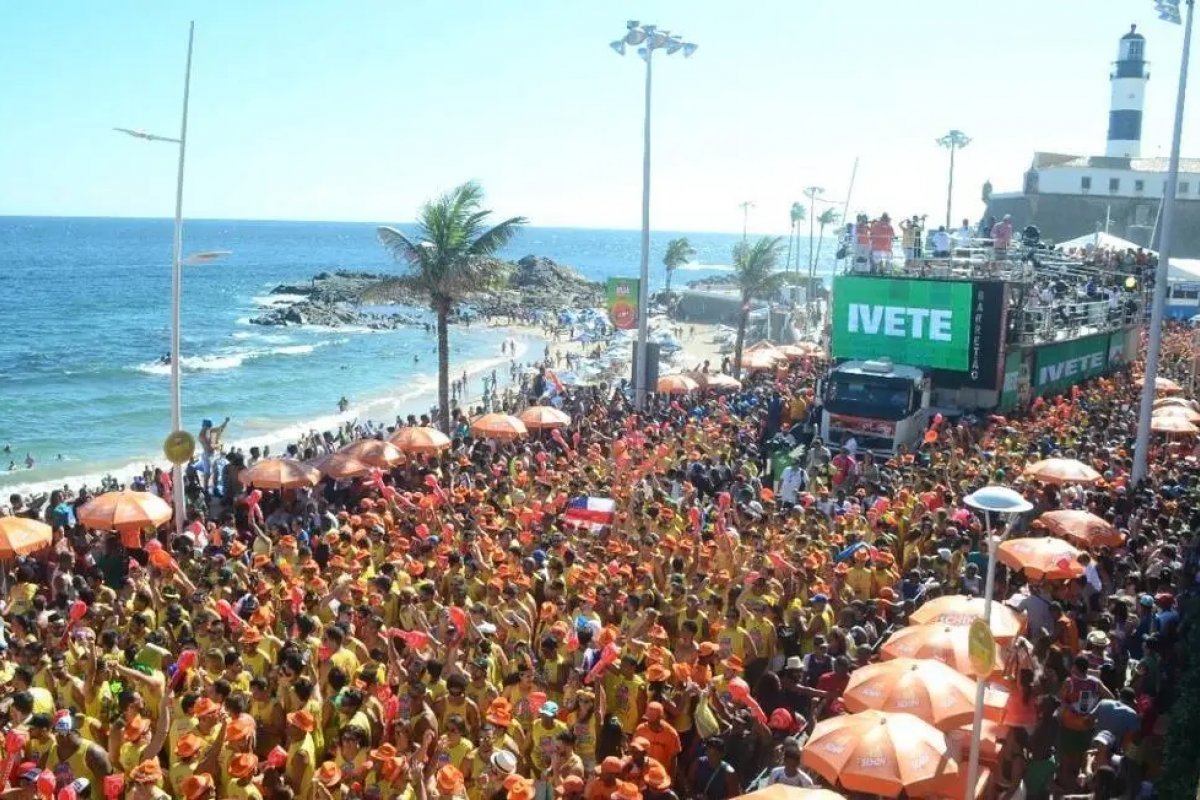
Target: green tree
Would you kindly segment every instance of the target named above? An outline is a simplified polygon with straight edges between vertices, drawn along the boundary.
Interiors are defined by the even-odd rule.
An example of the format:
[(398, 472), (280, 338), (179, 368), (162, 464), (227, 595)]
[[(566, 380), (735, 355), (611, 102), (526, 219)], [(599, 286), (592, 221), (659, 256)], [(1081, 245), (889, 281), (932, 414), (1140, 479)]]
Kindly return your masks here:
[(741, 242), (733, 249), (733, 280), (740, 294), (742, 304), (738, 319), (734, 358), (734, 377), (740, 377), (743, 351), (751, 301), (755, 299), (769, 299), (786, 280), (786, 273), (777, 271), (778, 259), (783, 246), (782, 237), (763, 237), (753, 243)]
[(418, 215), (416, 236), (412, 237), (393, 227), (383, 226), (378, 229), (379, 241), (396, 259), (407, 267), (407, 273), (395, 279), (395, 283), (425, 298), (435, 314), (438, 357), (438, 408), (440, 429), (448, 433), (450, 428), (449, 356), (448, 319), (457, 304), (469, 293), (485, 290), (496, 282), (501, 273), (496, 270), (495, 253), (511, 240), (526, 219), (522, 217), (514, 217), (493, 225), (488, 224), (491, 211), (482, 208), (483, 190), (476, 182), (467, 182), (425, 204)]
[(686, 237), (669, 240), (663, 259), (666, 276), (665, 292), (670, 293), (672, 280), (675, 270), (690, 260), (697, 253)]
[(818, 265), (823, 242), (824, 230), (831, 225), (837, 225), (840, 219), (840, 214), (832, 209), (826, 209), (820, 213), (816, 220), (819, 230), (816, 246), (815, 256), (810, 269), (808, 285), (806, 291), (806, 305), (810, 305), (815, 301), (813, 288), (815, 281), (815, 275)]
[(792, 262), (793, 251), (796, 256), (797, 272), (799, 263), (798, 254), (798, 247), (799, 223), (806, 218), (806, 207), (798, 201), (793, 203), (789, 211), (790, 221), (790, 233), (788, 241), (788, 245), (787, 256), (785, 262), (785, 271), (790, 270)]

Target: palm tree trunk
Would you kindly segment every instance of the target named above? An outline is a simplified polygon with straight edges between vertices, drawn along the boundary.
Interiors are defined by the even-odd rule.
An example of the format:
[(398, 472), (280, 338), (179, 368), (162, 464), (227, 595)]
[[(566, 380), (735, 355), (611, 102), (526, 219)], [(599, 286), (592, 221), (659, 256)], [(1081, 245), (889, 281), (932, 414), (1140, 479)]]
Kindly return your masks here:
[(790, 271), (792, 256), (793, 244), (795, 233), (796, 224), (793, 220), (790, 224), (787, 254), (786, 256), (784, 273)]
[(670, 267), (666, 267), (666, 278), (665, 293), (670, 295), (671, 289), (671, 285), (674, 269), (675, 268)]
[[(806, 312), (810, 313), (809, 309), (812, 302), (812, 276), (814, 269), (814, 231), (815, 219), (811, 214), (809, 218), (810, 224), (810, 238), (809, 259), (808, 282), (806, 286)], [(815, 208), (815, 200), (811, 205)]]
[(743, 301), (743, 307), (739, 314), (737, 331), (736, 335), (733, 368), (733, 377), (740, 379), (741, 375), (741, 365), (749, 312), (748, 307), (749, 300), (744, 298)]
[(439, 428), (449, 436), (450, 430), (449, 352), (448, 329), (448, 321), (449, 309), (444, 303), (437, 306), (436, 313), (436, 329), (438, 353), (438, 390)]
[[(810, 272), (806, 298), (810, 295), (815, 295), (815, 275), (818, 264), (823, 242), (823, 236), (825, 227), (825, 223), (821, 222), (819, 233), (816, 245), (816, 250), (812, 265)], [(813, 309), (817, 309), (818, 305), (814, 297), (811, 301)]]

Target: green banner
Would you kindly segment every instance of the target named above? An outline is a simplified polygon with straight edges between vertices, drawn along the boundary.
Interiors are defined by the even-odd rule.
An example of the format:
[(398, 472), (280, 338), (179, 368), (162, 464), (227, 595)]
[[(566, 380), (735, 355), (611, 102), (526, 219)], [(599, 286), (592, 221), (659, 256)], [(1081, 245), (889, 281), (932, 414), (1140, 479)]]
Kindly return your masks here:
[(1034, 373), (1032, 383), (1035, 393), (1042, 396), (1059, 393), (1089, 378), (1103, 373), (1108, 369), (1110, 337), (1107, 333), (1046, 346), (1036, 350)]
[(639, 290), (640, 279), (634, 278), (619, 278), (611, 277), (607, 279), (606, 296), (606, 306), (610, 320), (616, 329), (627, 330), (638, 328)]
[(1019, 395), (1019, 386), (1023, 353), (1018, 349), (1008, 353), (1005, 357), (1002, 389), (998, 407), (998, 411), (1007, 412), (1016, 406)]
[(1125, 352), (1127, 333), (1124, 329), (1111, 334), (1109, 346), (1108, 360), (1108, 364), (1114, 368), (1125, 362)]
[(866, 359), (888, 357), (896, 363), (926, 368), (964, 371), (969, 368), (973, 288), (970, 282), (851, 276), (839, 276), (834, 279), (832, 314), (832, 355), (836, 358)]

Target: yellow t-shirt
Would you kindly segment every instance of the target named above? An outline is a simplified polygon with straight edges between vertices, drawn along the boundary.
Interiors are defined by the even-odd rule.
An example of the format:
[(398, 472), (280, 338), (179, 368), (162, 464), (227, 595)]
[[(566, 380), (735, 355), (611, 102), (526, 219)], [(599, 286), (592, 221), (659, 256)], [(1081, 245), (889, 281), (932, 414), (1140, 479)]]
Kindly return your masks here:
[(555, 743), (555, 737), (568, 729), (566, 724), (556, 719), (548, 730), (540, 718), (531, 728), (530, 737), (530, 759), (535, 769), (537, 774), (548, 768), (553, 758)]

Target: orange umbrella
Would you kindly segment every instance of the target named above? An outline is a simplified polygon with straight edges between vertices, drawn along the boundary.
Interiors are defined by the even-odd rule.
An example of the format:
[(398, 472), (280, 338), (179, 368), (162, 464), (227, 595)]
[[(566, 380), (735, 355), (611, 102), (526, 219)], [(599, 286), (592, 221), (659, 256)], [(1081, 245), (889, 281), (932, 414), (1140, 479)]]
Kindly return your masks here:
[(1125, 541), (1125, 536), (1106, 520), (1087, 511), (1070, 509), (1045, 512), (1038, 519), (1045, 524), (1048, 530), (1055, 535), (1077, 542), (1085, 547), (1098, 546), (1118, 547)]
[(530, 429), (547, 429), (567, 427), (572, 420), (569, 415), (551, 406), (538, 405), (529, 407), (520, 413), (518, 418)]
[(1065, 580), (1082, 576), (1084, 569), (1077, 559), (1081, 551), (1063, 540), (1051, 537), (1044, 538), (1021, 538), (1004, 541), (998, 546), (998, 557), (1001, 562), (1014, 569), (1023, 570), (1028, 577), (1035, 580)]
[[(894, 632), (880, 648), (881, 657), (885, 660), (900, 658), (916, 658), (931, 659), (942, 662), (967, 677), (978, 677), (969, 657), (969, 626), (931, 625), (911, 625)], [(1003, 662), (998, 646), (995, 661), (997, 671)]]
[(775, 369), (781, 361), (786, 359), (770, 351), (760, 350), (758, 351), (750, 351), (744, 352), (740, 364), (743, 369), (752, 370), (764, 370)]
[(336, 479), (343, 479), (361, 476), (366, 474), (372, 469), (372, 465), (365, 463), (350, 453), (339, 451), (310, 460), (305, 464), (320, 471), (323, 475)]
[(776, 783), (746, 794), (740, 795), (734, 800), (845, 800), (844, 796), (831, 790), (820, 788), (800, 788), (780, 783)]
[(156, 527), (170, 520), (173, 515), (171, 505), (153, 493), (124, 490), (99, 495), (80, 507), (77, 513), (78, 520), (87, 527), (98, 530), (140, 530), (147, 527)]
[(1151, 419), (1151, 430), (1158, 433), (1175, 434), (1193, 434), (1200, 432), (1200, 428), (1186, 419), (1179, 417), (1153, 415)]
[[(918, 625), (939, 624), (943, 626), (969, 626), (973, 621), (984, 617), (984, 598), (961, 595), (942, 595), (927, 602), (909, 615), (909, 621)], [(1024, 630), (1024, 620), (1016, 611), (1000, 603), (992, 602), (990, 625), (994, 638), (1003, 643), (1012, 640)]]
[(669, 394), (685, 394), (696, 390), (700, 387), (697, 381), (683, 374), (663, 375), (658, 379), (656, 389), (658, 393)]
[[(1167, 378), (1160, 377), (1156, 377), (1155, 382), (1155, 390), (1156, 394), (1167, 395), (1177, 395), (1183, 393), (1183, 388), (1176, 382)], [(1135, 385), (1140, 388), (1144, 385), (1144, 376), (1139, 376), (1135, 381)]]
[(1154, 409), (1152, 418), (1180, 418), (1185, 420), (1194, 424), (1200, 423), (1200, 412), (1186, 405), (1168, 405)]
[(954, 728), (974, 718), (975, 682), (945, 664), (931, 659), (898, 658), (864, 666), (853, 671), (842, 698), (851, 713), (868, 709), (911, 714), (941, 729)]
[(1101, 474), (1091, 467), (1075, 459), (1059, 458), (1050, 458), (1039, 461), (1027, 466), (1023, 472), (1024, 476), (1036, 479), (1045, 483), (1062, 484), (1089, 484), (1097, 482), (1102, 478)]
[(405, 453), (433, 454), (449, 448), (452, 441), (443, 433), (435, 428), (423, 426), (403, 427), (391, 436), (390, 441)]
[(53, 530), (48, 524), (28, 518), (8, 516), (0, 518), (0, 560), (11, 559), (19, 555), (28, 555), (51, 544)]
[(320, 472), (315, 468), (294, 459), (280, 458), (269, 458), (260, 461), (239, 473), (239, 480), (245, 485), (263, 489), (289, 489), (315, 485), (321, 478)]
[(519, 418), (499, 413), (490, 413), (482, 416), (474, 421), (470, 427), (471, 434), (480, 437), (507, 440), (519, 438), (528, 434), (526, 426)]
[(403, 451), (390, 441), (375, 439), (362, 439), (354, 442), (340, 449), (340, 453), (348, 455), (369, 466), (386, 469), (401, 463), (405, 460)]
[(958, 771), (958, 765), (948, 756), (945, 736), (932, 725), (912, 715), (867, 710), (855, 714), (835, 716), (817, 723), (802, 753), (802, 763), (827, 781), (849, 791), (895, 797), (903, 791), (911, 797), (921, 797), (943, 785)]
[(734, 391), (741, 389), (742, 385), (741, 381), (728, 374), (722, 373), (703, 376), (702, 383), (704, 388), (715, 391), (723, 391), (727, 390)]

